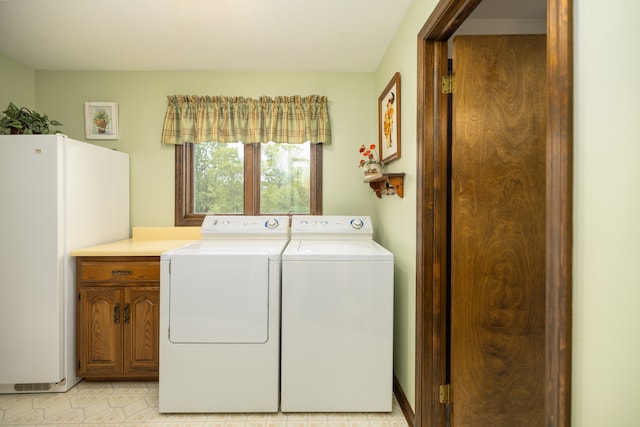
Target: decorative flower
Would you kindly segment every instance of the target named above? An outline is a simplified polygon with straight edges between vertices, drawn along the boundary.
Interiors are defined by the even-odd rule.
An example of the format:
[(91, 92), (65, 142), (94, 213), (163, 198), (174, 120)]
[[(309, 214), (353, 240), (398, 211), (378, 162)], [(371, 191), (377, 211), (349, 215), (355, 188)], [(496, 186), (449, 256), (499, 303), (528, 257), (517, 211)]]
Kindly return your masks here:
[(365, 158), (360, 159), (359, 167), (363, 167), (368, 164), (377, 163), (381, 163), (379, 159), (378, 154), (376, 148), (376, 144), (372, 144), (367, 147), (363, 144), (359, 149), (359, 153)]

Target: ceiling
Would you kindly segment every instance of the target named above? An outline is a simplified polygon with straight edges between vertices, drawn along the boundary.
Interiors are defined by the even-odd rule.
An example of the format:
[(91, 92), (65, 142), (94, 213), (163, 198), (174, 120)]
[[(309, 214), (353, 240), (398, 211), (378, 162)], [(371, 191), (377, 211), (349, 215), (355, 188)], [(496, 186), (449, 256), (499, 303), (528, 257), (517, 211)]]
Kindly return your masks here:
[[(413, 0), (114, 0), (0, 0), (0, 53), (34, 69), (41, 70), (182, 70), (261, 71), (373, 72), (378, 65)], [(475, 12), (478, 18), (499, 18), (528, 17), (539, 12), (538, 4), (542, 3), (542, 15), (545, 10), (545, 0), (484, 0)]]

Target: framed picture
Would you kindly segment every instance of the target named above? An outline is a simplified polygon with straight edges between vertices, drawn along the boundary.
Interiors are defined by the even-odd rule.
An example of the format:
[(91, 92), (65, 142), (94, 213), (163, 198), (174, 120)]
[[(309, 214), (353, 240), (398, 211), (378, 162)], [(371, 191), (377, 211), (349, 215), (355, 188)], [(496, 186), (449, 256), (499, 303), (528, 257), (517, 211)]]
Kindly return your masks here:
[(380, 152), (380, 156), (383, 163), (387, 163), (393, 160), (400, 158), (401, 151), (400, 114), (400, 73), (396, 72), (378, 99), (379, 142)]
[(85, 102), (85, 133), (86, 139), (118, 139), (118, 103), (114, 102)]

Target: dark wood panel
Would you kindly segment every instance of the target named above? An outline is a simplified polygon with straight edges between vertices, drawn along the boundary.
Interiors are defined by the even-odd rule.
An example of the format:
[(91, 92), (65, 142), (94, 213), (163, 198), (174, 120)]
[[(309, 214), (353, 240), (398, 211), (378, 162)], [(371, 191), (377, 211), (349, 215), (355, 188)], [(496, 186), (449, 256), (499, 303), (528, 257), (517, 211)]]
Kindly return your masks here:
[(547, 48), (548, 82), (547, 168), (547, 294), (546, 389), (547, 427), (571, 427), (572, 307), (572, 234), (573, 165), (573, 0), (550, 0), (547, 6)]
[(452, 189), (451, 350), (451, 375), (454, 396), (452, 426), (504, 426), (523, 425), (540, 426), (544, 424), (545, 321), (545, 221), (546, 51), (545, 35), (535, 36), (463, 36), (455, 38), (453, 59), (456, 88), (453, 98)]

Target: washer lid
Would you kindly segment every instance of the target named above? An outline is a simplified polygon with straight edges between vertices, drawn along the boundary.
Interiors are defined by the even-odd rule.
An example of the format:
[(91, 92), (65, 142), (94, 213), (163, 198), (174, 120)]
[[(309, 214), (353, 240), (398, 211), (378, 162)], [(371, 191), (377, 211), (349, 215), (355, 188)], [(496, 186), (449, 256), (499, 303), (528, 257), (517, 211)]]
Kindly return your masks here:
[(381, 260), (393, 261), (393, 254), (373, 240), (347, 239), (345, 240), (291, 240), (282, 256), (282, 261), (293, 260), (339, 260), (343, 261), (362, 260)]

